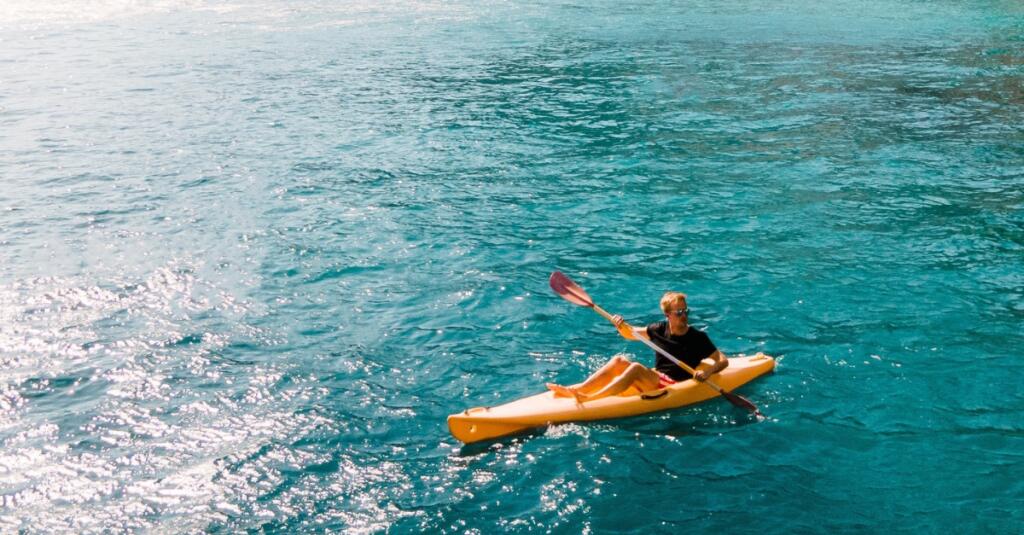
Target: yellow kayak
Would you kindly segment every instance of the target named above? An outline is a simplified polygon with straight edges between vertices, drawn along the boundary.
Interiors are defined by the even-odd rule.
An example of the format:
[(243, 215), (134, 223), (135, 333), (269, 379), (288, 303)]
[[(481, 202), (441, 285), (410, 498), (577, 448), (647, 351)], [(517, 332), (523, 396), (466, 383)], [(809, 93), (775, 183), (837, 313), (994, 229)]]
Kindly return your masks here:
[[(454, 437), (466, 444), (503, 436), (556, 423), (620, 418), (676, 408), (701, 402), (719, 395), (713, 388), (690, 379), (643, 394), (628, 391), (622, 394), (580, 403), (570, 398), (556, 397), (549, 391), (493, 407), (476, 407), (448, 416), (449, 429)], [(775, 358), (759, 353), (755, 356), (730, 358), (728, 367), (711, 378), (723, 389), (731, 391), (774, 369)], [(698, 368), (706, 368), (712, 362), (706, 361)]]

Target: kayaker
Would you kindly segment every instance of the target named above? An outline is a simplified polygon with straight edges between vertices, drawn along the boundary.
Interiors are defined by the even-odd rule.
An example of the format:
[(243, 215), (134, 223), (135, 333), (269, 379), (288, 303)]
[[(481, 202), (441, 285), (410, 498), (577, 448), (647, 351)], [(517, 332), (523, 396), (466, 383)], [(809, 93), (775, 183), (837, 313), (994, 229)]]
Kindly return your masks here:
[[(723, 370), (728, 366), (728, 359), (711, 341), (707, 334), (689, 325), (686, 295), (680, 292), (667, 292), (661, 297), (660, 306), (668, 321), (654, 322), (642, 330), (631, 326), (619, 315), (613, 316), (613, 321), (621, 335), (629, 341), (644, 337), (691, 367), (696, 369), (704, 358), (711, 358), (714, 363), (708, 370), (697, 370), (692, 378), (702, 382), (710, 376)], [(661, 388), (691, 378), (690, 374), (668, 359), (656, 353), (654, 369), (632, 361), (618, 354), (582, 383), (569, 387), (550, 383), (546, 386), (555, 393), (556, 397), (574, 397), (581, 402), (619, 394), (634, 386), (642, 392)]]

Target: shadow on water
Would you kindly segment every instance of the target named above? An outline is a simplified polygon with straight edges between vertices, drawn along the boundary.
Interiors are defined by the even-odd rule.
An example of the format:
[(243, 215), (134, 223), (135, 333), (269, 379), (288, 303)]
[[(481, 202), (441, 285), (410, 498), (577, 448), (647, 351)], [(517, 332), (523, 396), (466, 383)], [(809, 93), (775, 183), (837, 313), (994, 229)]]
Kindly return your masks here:
[(707, 436), (718, 435), (752, 425), (762, 423), (762, 419), (744, 411), (736, 410), (734, 414), (716, 416), (709, 414), (699, 416), (693, 415), (686, 415), (682, 417), (652, 417), (650, 421), (637, 423), (628, 419), (607, 422), (624, 431), (645, 436), (657, 436), (681, 438), (689, 436)]
[(545, 434), (549, 427), (539, 427), (492, 439), (462, 445), (458, 453), (458, 457), (472, 457), (488, 451), (497, 445), (503, 446), (510, 445), (529, 439), (531, 439)]

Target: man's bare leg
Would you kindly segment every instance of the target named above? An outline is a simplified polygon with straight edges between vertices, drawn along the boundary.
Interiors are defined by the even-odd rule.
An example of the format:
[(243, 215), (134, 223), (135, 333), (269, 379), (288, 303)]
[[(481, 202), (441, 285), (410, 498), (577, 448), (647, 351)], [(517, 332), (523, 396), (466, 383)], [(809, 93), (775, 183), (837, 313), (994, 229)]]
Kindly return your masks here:
[(642, 365), (633, 363), (628, 366), (626, 370), (601, 389), (591, 394), (582, 394), (576, 398), (580, 401), (589, 401), (618, 394), (635, 385), (642, 391), (655, 390), (660, 383), (660, 377), (652, 370)]
[(548, 382), (547, 387), (554, 392), (556, 397), (575, 397), (579, 398), (579, 395), (585, 395), (589, 392), (594, 392), (599, 391), (621, 374), (632, 364), (628, 359), (617, 354), (598, 370), (589, 377), (582, 383), (568, 387), (563, 386)]

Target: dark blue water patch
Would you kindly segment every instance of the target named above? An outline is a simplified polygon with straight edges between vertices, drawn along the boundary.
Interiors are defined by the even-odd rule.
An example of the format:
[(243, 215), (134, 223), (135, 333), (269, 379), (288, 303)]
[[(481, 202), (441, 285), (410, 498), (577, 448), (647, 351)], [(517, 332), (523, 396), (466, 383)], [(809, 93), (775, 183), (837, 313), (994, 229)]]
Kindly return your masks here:
[(31, 377), (16, 385), (15, 390), (24, 409), (41, 414), (46, 414), (50, 422), (72, 426), (77, 419), (77, 414), (90, 405), (87, 401), (101, 398), (109, 385), (107, 381), (96, 379), (86, 369), (82, 375), (65, 375), (53, 377)]

